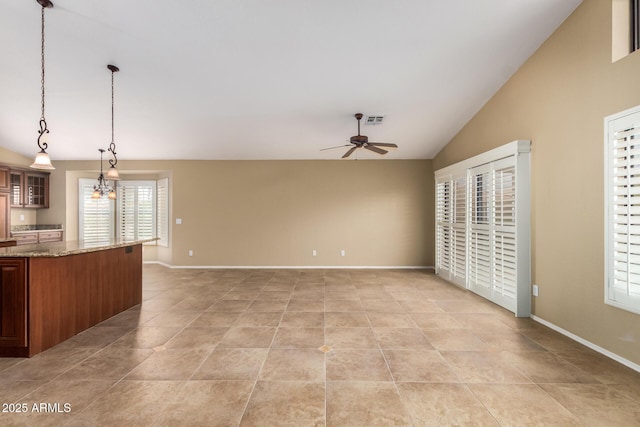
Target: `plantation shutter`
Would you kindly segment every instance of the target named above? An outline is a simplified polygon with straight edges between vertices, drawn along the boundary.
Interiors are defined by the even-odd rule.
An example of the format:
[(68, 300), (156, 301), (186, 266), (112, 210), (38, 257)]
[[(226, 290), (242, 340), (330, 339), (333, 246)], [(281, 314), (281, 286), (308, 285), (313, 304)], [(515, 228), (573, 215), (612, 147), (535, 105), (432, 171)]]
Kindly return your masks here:
[(436, 232), (437, 260), (436, 264), (437, 268), (437, 273), (449, 279), (451, 275), (451, 248), (452, 244), (451, 239), (451, 182), (449, 177), (443, 177), (436, 185), (437, 198), (436, 207)]
[(528, 317), (530, 313), (530, 246), (529, 163), (530, 141), (515, 141), (506, 145), (442, 169), (436, 172), (436, 274), (462, 286), (512, 311), (519, 317)]
[(168, 178), (164, 178), (157, 181), (157, 229), (158, 245), (167, 246), (168, 242), (169, 216), (168, 213), (169, 211), (168, 190)]
[(463, 286), (466, 286), (466, 265), (467, 261), (466, 257), (467, 253), (466, 245), (467, 195), (467, 178), (466, 174), (454, 176), (452, 180), (453, 194), (453, 208), (451, 232), (452, 256), (452, 275), (451, 280)]
[(509, 158), (494, 163), (492, 204), (493, 208), (493, 258), (494, 262), (492, 286), (494, 299), (502, 305), (511, 307), (515, 302), (517, 291), (517, 258), (516, 235), (516, 202), (515, 198), (516, 186), (516, 179), (514, 159)]
[(490, 227), (491, 176), (489, 164), (470, 169), (470, 186), (471, 205), (469, 257), (469, 288), (475, 292), (487, 298), (491, 298), (491, 271), (492, 267), (491, 258), (492, 251)]
[(607, 195), (607, 258), (606, 262), (607, 278), (607, 285), (605, 293), (605, 301), (609, 304), (640, 313), (640, 112), (624, 114), (607, 122)]
[(147, 239), (155, 237), (156, 226), (155, 209), (155, 181), (119, 181), (117, 186), (118, 216), (118, 237), (127, 240), (138, 240)]
[(106, 242), (114, 236), (114, 202), (107, 198), (91, 199), (94, 191), (93, 186), (98, 182), (93, 179), (79, 179), (79, 228), (78, 239), (90, 242)]
[(117, 186), (118, 219), (118, 234), (119, 238), (127, 240), (136, 240), (136, 227), (135, 204), (135, 187), (122, 180)]

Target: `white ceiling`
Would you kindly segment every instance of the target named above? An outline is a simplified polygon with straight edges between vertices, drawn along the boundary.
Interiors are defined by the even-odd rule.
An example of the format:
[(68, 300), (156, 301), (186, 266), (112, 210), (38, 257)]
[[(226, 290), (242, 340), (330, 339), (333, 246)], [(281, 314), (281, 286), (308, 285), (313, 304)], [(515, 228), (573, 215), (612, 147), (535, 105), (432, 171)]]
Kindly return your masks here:
[[(122, 69), (115, 77), (115, 133), (119, 159), (338, 159), (346, 149), (323, 151), (319, 149), (344, 144), (357, 132), (353, 113), (385, 114), (384, 125), (361, 127), (371, 141), (398, 143), (400, 149), (390, 152), (385, 158), (419, 159), (432, 158), (470, 119), (579, 4), (582, 0), (313, 0), (52, 0), (55, 8), (46, 10), (46, 117), (50, 130), (49, 149), (52, 159), (98, 159), (97, 148), (109, 146), (111, 132), (110, 73), (105, 66), (111, 62)], [(40, 7), (35, 0), (0, 0), (0, 145), (30, 157), (35, 154), (40, 107)], [(376, 154), (357, 149), (358, 158), (379, 158)]]

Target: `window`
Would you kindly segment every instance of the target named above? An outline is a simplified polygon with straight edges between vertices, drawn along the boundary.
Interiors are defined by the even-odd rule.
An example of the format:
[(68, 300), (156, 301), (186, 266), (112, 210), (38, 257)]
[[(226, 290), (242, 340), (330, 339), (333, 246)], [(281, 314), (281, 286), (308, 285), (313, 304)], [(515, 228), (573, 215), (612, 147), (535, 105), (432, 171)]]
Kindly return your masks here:
[(97, 181), (93, 179), (80, 179), (79, 184), (79, 240), (103, 241), (115, 237), (130, 240), (142, 240), (158, 237), (157, 245), (168, 246), (168, 238), (169, 220), (168, 179), (164, 178), (157, 181), (118, 181), (116, 185), (117, 198), (115, 202), (107, 199), (92, 199), (93, 187)]
[(611, 0), (612, 4), (612, 62), (615, 62), (640, 49), (640, 0)]
[(605, 118), (605, 178), (606, 182), (605, 189), (605, 232), (606, 236), (605, 261), (605, 303), (640, 314), (640, 106)]
[(446, 168), (436, 171), (436, 273), (443, 278), (458, 284), (514, 312), (518, 317), (528, 317), (530, 313), (530, 238), (529, 141), (517, 141)]
[(630, 10), (630, 48), (631, 52), (635, 51), (640, 49), (640, 0), (630, 0)]
[(169, 193), (168, 178), (164, 178), (157, 181), (157, 195), (156, 202), (157, 210), (156, 221), (157, 230), (156, 235), (159, 239), (156, 243), (161, 246), (168, 246), (169, 232)]
[(79, 240), (95, 242), (107, 241), (114, 237), (114, 208), (115, 202), (106, 198), (96, 199), (92, 199), (92, 195), (94, 191), (93, 187), (96, 183), (96, 179), (79, 179)]
[(118, 181), (117, 186), (117, 237), (127, 240), (137, 240), (150, 239), (156, 236), (156, 208), (155, 203), (156, 181)]

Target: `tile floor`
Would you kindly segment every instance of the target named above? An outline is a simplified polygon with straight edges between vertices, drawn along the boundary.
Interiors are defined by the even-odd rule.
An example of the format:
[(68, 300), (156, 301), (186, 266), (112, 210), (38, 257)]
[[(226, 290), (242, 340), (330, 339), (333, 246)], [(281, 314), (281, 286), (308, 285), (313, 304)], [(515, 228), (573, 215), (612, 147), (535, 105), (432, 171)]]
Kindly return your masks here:
[(640, 426), (640, 375), (530, 320), (515, 318), (508, 312), (468, 292), (444, 282), (425, 270), (172, 270), (157, 266), (144, 266), (144, 304), (108, 320), (31, 359), (0, 358), (0, 401), (5, 411), (26, 405), (27, 413), (0, 413), (0, 425), (153, 426), (388, 426), (461, 425), (516, 426), (533, 425)]

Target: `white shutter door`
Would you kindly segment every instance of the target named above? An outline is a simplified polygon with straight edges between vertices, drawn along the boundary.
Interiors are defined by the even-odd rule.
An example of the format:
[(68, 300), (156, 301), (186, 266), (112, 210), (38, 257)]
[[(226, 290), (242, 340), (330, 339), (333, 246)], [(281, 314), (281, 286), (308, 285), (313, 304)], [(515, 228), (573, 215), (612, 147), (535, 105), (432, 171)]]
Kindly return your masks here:
[(491, 180), (490, 165), (485, 165), (470, 169), (470, 183), (469, 181), (471, 214), (469, 230), (470, 234), (469, 249), (469, 289), (487, 298), (491, 298), (491, 276), (492, 264), (491, 255), (492, 251), (491, 244), (490, 222)]
[(452, 260), (452, 269), (451, 267), (452, 276), (451, 280), (459, 285), (466, 286), (466, 274), (467, 252), (466, 244), (467, 196), (467, 173), (454, 177), (452, 181), (453, 193), (453, 208), (451, 232), (451, 238), (452, 248), (451, 252)]
[(607, 234), (607, 271), (608, 279), (606, 297), (607, 303), (640, 313), (640, 112), (634, 115), (623, 117), (610, 124), (608, 132), (608, 144), (607, 187), (608, 191)]
[[(519, 317), (528, 317), (530, 313), (530, 294), (529, 165), (530, 141), (516, 141), (507, 145), (443, 169), (436, 172), (436, 214), (437, 220), (436, 272), (446, 279), (464, 286), (470, 290), (512, 311)], [(639, 173), (638, 209), (640, 218), (640, 177)], [(635, 272), (640, 278), (640, 262)], [(640, 250), (640, 233), (636, 242)], [(636, 224), (640, 230), (640, 220)]]
[(492, 297), (493, 301), (512, 311), (516, 311), (517, 283), (517, 258), (516, 235), (516, 183), (515, 158), (511, 157), (493, 163), (493, 186), (492, 203), (493, 209), (492, 216), (494, 272), (492, 286)]
[(444, 177), (436, 183), (436, 189), (437, 193), (436, 198), (436, 248), (437, 254), (436, 261), (436, 273), (448, 280), (451, 275), (451, 183), (448, 177)]

